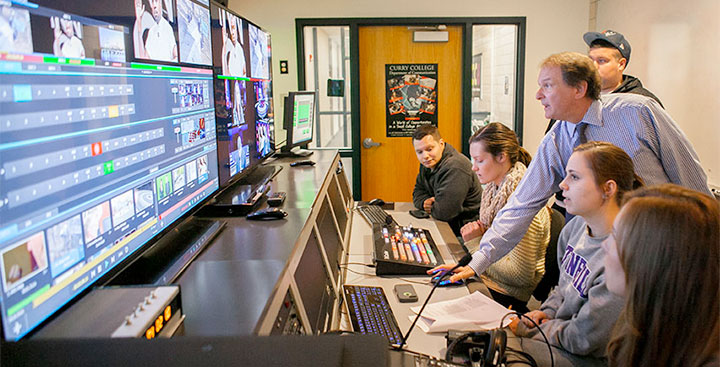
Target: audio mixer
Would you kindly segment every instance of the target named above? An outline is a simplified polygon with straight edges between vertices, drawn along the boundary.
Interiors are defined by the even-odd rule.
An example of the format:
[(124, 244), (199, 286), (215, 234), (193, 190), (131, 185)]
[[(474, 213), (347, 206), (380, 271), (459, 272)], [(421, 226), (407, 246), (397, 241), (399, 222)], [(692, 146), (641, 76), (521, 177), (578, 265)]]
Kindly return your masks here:
[(409, 226), (400, 226), (392, 224), (373, 225), (374, 252), (373, 257), (376, 268), (376, 275), (426, 275), (426, 271), (444, 263), (443, 259), (439, 253), (433, 238), (428, 230)]

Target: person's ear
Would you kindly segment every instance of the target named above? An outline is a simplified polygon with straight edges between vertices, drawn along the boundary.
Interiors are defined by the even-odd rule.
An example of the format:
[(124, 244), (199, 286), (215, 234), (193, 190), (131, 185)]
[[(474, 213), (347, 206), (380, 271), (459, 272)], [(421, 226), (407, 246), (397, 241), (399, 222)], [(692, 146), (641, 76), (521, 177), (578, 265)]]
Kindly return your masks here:
[(613, 180), (607, 180), (603, 186), (603, 199), (605, 199), (613, 197), (617, 194), (618, 188), (617, 183)]
[(588, 86), (588, 85), (587, 81), (580, 81), (578, 85), (576, 87), (575, 85), (576, 92), (576, 96), (575, 94), (576, 99), (580, 99), (585, 97), (587, 92)]
[(625, 69), (627, 65), (627, 59), (625, 58), (621, 58), (618, 62), (619, 67), (619, 71), (623, 72)]
[(502, 152), (495, 156), (495, 158), (496, 162), (501, 163), (503, 163), (509, 159), (507, 154), (506, 152)]

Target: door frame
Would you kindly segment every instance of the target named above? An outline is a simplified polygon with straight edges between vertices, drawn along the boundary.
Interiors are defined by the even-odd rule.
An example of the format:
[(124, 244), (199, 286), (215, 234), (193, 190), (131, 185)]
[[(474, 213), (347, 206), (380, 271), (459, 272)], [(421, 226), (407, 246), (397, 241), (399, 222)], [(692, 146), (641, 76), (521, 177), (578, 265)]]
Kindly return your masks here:
[(462, 153), (468, 156), (471, 125), (471, 105), (472, 29), (473, 25), (517, 25), (517, 35), (516, 44), (517, 56), (515, 86), (515, 131), (522, 146), (523, 140), (523, 120), (526, 23), (526, 17), (415, 17), (411, 18), (296, 18), (296, 35), (298, 90), (306, 90), (305, 71), (304, 26), (345, 26), (350, 28), (350, 82), (351, 128), (352, 136), (350, 149), (340, 149), (340, 157), (352, 157), (352, 183), (354, 200), (360, 200), (362, 192), (361, 181), (361, 160), (360, 111), (358, 107), (360, 103), (359, 88), (359, 26), (412, 26), (459, 25), (463, 28), (462, 55), (462, 118), (461, 125)]

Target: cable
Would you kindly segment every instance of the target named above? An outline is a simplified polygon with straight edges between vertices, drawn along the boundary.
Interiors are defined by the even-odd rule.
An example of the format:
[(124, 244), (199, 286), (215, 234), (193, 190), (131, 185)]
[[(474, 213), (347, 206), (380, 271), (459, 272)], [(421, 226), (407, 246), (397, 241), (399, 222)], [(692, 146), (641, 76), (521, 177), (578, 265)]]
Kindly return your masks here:
[[(547, 337), (546, 336), (543, 331), (535, 321), (531, 318), (523, 314), (516, 312), (509, 312), (502, 317), (500, 324), (500, 328), (502, 329), (505, 318), (510, 315), (515, 314), (521, 318), (523, 317), (529, 320), (536, 327), (543, 337), (547, 346), (548, 346), (548, 350), (550, 354), (551, 363), (551, 367), (554, 367), (554, 357), (552, 352), (552, 348)], [(521, 320), (518, 321), (521, 322)]]
[[(509, 347), (506, 346), (506, 351), (508, 351), (512, 353), (515, 353), (521, 356), (527, 360), (525, 361), (519, 360), (513, 361), (509, 361), (507, 362), (518, 363), (523, 363), (527, 364), (531, 366), (538, 367), (537, 363), (533, 357), (529, 353)], [(507, 353), (506, 356), (507, 358)]]

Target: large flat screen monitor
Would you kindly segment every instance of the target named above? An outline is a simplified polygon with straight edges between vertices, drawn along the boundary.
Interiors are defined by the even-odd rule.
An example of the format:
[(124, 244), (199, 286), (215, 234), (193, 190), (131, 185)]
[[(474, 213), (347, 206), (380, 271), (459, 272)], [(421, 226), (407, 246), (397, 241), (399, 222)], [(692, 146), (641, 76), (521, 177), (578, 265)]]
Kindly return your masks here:
[[(131, 0), (127, 2), (99, 2), (49, 1), (47, 7), (21, 2), (0, 2), (0, 20), (14, 31), (0, 45), (0, 68), (2, 75), (0, 86), (0, 307), (4, 340), (17, 340), (31, 332), (91, 286), (109, 277), (162, 233), (218, 189), (217, 152), (211, 68), (134, 61), (132, 17), (123, 17), (113, 4), (134, 15), (135, 9)], [(160, 16), (140, 15), (144, 27), (149, 16), (156, 25), (148, 27), (151, 36), (154, 27), (171, 17), (177, 25), (193, 13), (200, 33), (188, 31), (195, 38), (191, 41), (180, 33), (179, 58), (204, 63), (207, 39), (202, 38), (203, 18), (194, 2), (191, 10), (175, 7), (175, 1), (157, 1), (145, 6), (145, 10)], [(120, 19), (131, 19), (127, 24), (118, 24), (68, 13), (68, 7), (82, 8), (83, 4), (107, 7), (106, 12)], [(175, 57), (174, 46), (157, 58)], [(145, 38), (145, 52), (154, 46)]]
[(274, 152), (274, 119), (272, 94), (270, 41), (269, 34), (228, 9), (212, 1), (210, 7), (213, 47), (214, 86), (217, 122), (220, 184), (226, 186), (251, 170)]
[(285, 146), (281, 149), (280, 156), (308, 156), (310, 153), (306, 151), (293, 150), (294, 147), (305, 146), (312, 141), (313, 135), (313, 128), (315, 120), (316, 97), (316, 93), (311, 91), (299, 91), (289, 93), (285, 100), (284, 107), (284, 117), (283, 124), (287, 134), (287, 140)]

